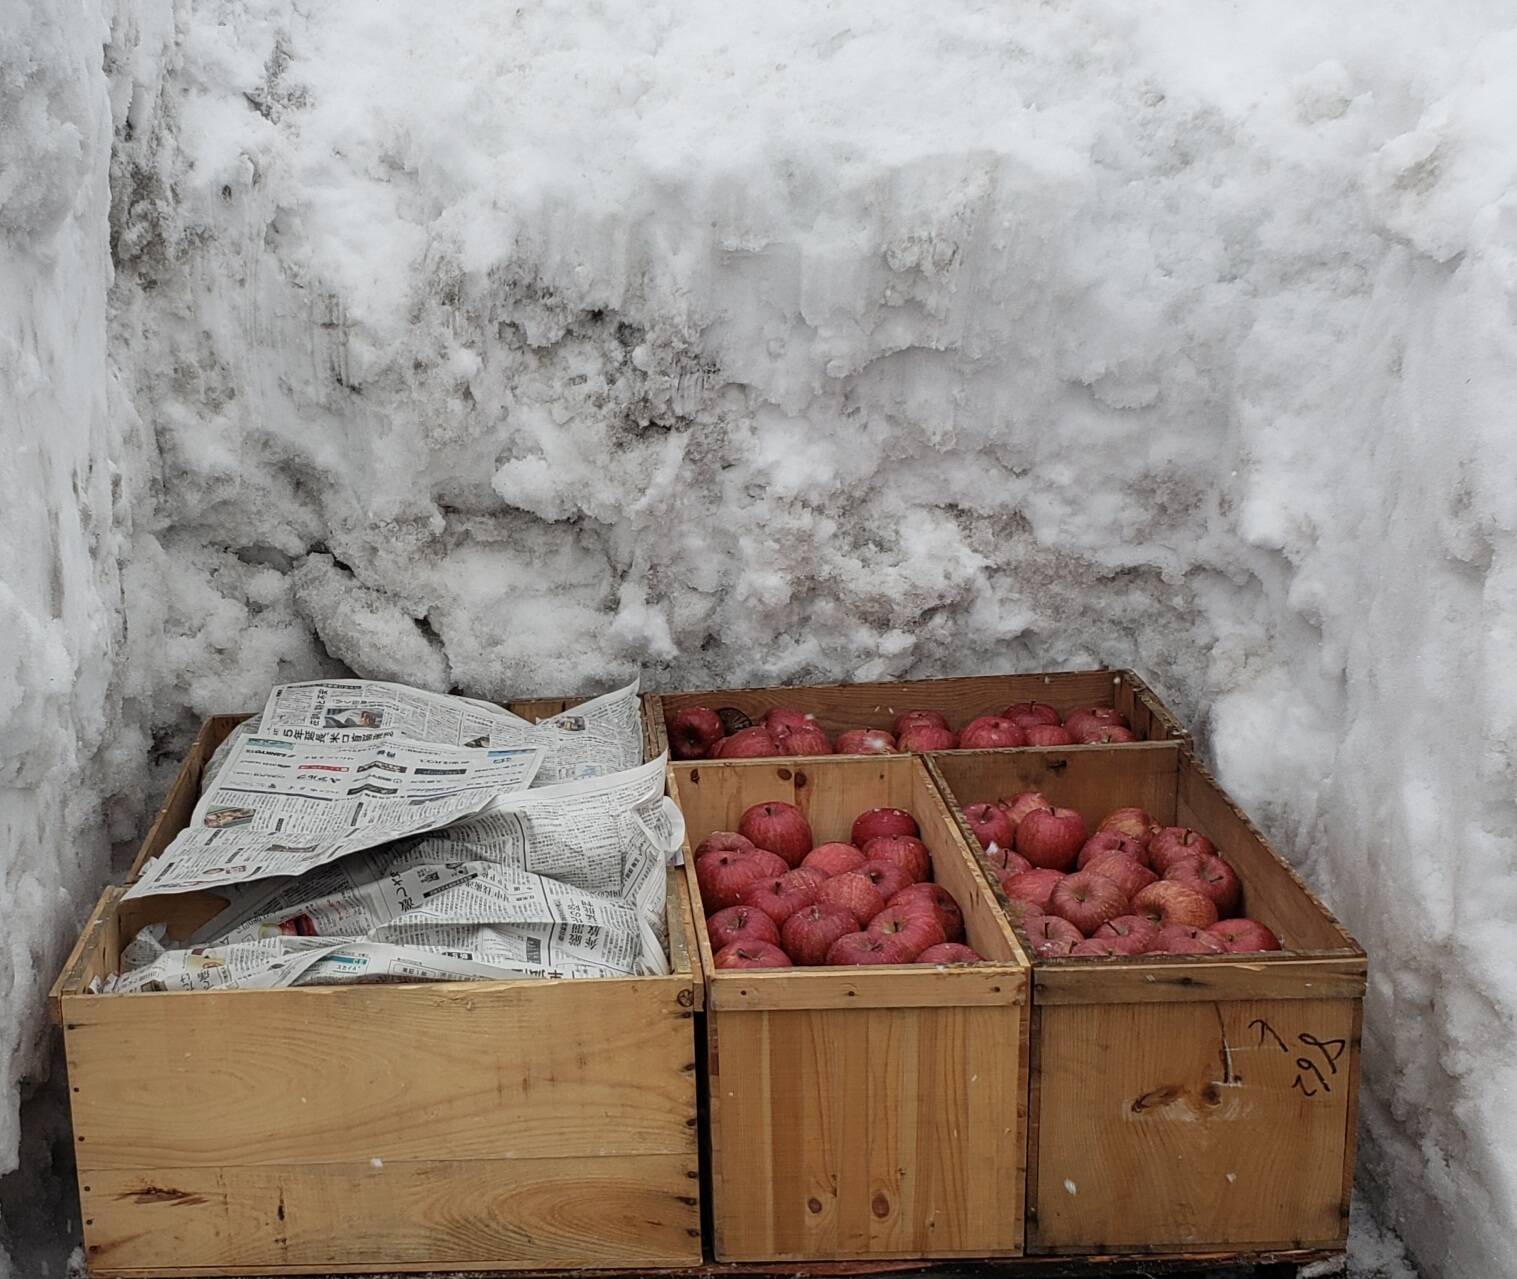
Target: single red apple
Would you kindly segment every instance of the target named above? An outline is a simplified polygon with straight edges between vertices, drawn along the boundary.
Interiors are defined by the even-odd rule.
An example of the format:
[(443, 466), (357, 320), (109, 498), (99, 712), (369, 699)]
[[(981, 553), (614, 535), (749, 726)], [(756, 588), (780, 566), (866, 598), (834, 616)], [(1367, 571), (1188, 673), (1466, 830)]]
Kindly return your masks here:
[(846, 909), (817, 902), (798, 910), (785, 921), (781, 933), (784, 947), (796, 964), (804, 966), (819, 966), (825, 963), (828, 950), (838, 938), (856, 932), (859, 924), (852, 912)]
[(964, 806), (963, 812), (966, 820), (983, 849), (988, 849), (994, 846), (1005, 849), (1012, 848), (1015, 831), (1015, 826), (1005, 811), (993, 804), (981, 803)]
[(975, 718), (959, 732), (959, 749), (988, 749), (1020, 747), (1026, 745), (1026, 736), (1022, 729), (1011, 720), (992, 716)]
[(1109, 921), (1096, 930), (1092, 937), (1110, 942), (1127, 954), (1143, 954), (1158, 936), (1161, 927), (1154, 921), (1141, 915), (1125, 915)]
[(950, 964), (983, 962), (982, 957), (970, 947), (954, 942), (946, 942), (926, 948), (917, 957), (915, 962), (919, 964)]
[(898, 751), (905, 753), (913, 752), (922, 753), (959, 749), (959, 739), (957, 734), (948, 729), (929, 724), (914, 724), (898, 735), (897, 742)]
[(900, 906), (888, 906), (869, 921), (866, 931), (872, 934), (895, 937), (908, 951), (911, 959), (915, 959), (926, 948), (946, 942), (946, 934), (930, 904), (922, 903), (914, 908), (908, 903)]
[(786, 884), (784, 877), (756, 881), (746, 888), (740, 898), (740, 904), (750, 906), (769, 915), (776, 925), (782, 925), (795, 911), (816, 901), (816, 892), (803, 885)]
[(1058, 725), (1037, 724), (1028, 726), (1024, 730), (1027, 745), (1033, 747), (1058, 747), (1076, 744), (1075, 738), (1068, 730)]
[(874, 837), (862, 845), (866, 859), (888, 861), (898, 866), (908, 875), (911, 882), (925, 881), (931, 878), (931, 858), (927, 847), (919, 839), (904, 835)]
[(915, 882), (897, 862), (883, 859), (869, 859), (853, 873), (862, 875), (874, 883), (887, 903), (898, 892)]
[(1028, 871), (1008, 876), (1001, 881), (1001, 885), (1008, 898), (1028, 901), (1044, 912), (1048, 910), (1050, 898), (1055, 887), (1065, 877), (1061, 871), (1045, 868), (1035, 868)]
[(1202, 928), (1171, 924), (1161, 929), (1149, 952), (1155, 954), (1218, 954), (1227, 953), (1227, 948), (1222, 939)]
[(833, 748), (824, 731), (813, 724), (802, 728), (795, 728), (778, 738), (781, 754), (785, 756), (806, 756), (829, 755), (833, 753)]
[(898, 738), (906, 729), (922, 724), (948, 729), (948, 723), (946, 719), (940, 712), (929, 710), (911, 710), (898, 714), (892, 724), (892, 731)]
[(1096, 855), (1084, 868), (1088, 872), (1102, 876), (1112, 881), (1126, 897), (1131, 898), (1158, 878), (1152, 871), (1138, 863), (1131, 855), (1117, 848)]
[(1217, 850), (1212, 841), (1202, 833), (1185, 827), (1165, 827), (1157, 830), (1149, 841), (1149, 864), (1161, 877), (1174, 864), (1189, 857), (1214, 855)]
[(708, 915), (739, 903), (742, 894), (751, 884), (764, 877), (763, 866), (756, 862), (743, 850), (720, 850), (707, 853), (696, 860), (696, 875), (704, 907)]
[(706, 922), (713, 950), (719, 950), (735, 941), (746, 939), (778, 944), (780, 940), (779, 930), (768, 914), (747, 905), (741, 904), (719, 910), (708, 918)]
[(746, 856), (756, 863), (762, 870), (761, 878), (775, 878), (786, 874), (790, 868), (788, 863), (780, 856), (766, 849), (755, 847), (747, 851)]
[(1209, 898), (1194, 889), (1173, 881), (1161, 880), (1142, 889), (1132, 901), (1132, 913), (1145, 916), (1163, 927), (1175, 924), (1205, 929), (1217, 921), (1217, 910)]
[(869, 840), (879, 836), (896, 835), (918, 836), (919, 832), (918, 824), (910, 813), (900, 809), (883, 807), (871, 809), (859, 815), (852, 824), (850, 842), (861, 850)]
[(750, 939), (732, 942), (714, 955), (714, 967), (721, 969), (750, 969), (792, 967), (792, 961), (779, 947), (771, 943)]
[(1142, 841), (1112, 831), (1097, 830), (1081, 848), (1076, 864), (1082, 869), (1094, 858), (1108, 851), (1124, 852), (1141, 866), (1148, 866), (1148, 854)]
[(918, 882), (905, 887), (887, 901), (887, 905), (892, 906), (921, 902), (929, 903), (935, 911), (949, 941), (956, 941), (964, 936), (964, 921), (961, 908), (951, 893), (937, 884)]
[(1023, 924), (1029, 920), (1046, 913), (1033, 901), (1013, 897), (1009, 897), (1006, 912), (1007, 916), (1014, 925)]
[(1115, 833), (1133, 839), (1146, 847), (1150, 840), (1161, 828), (1158, 822), (1143, 809), (1136, 807), (1121, 807), (1108, 814), (1098, 826), (1098, 833)]
[(1193, 888), (1212, 900), (1220, 918), (1228, 917), (1237, 909), (1242, 895), (1242, 886), (1236, 873), (1219, 855), (1189, 857), (1171, 865), (1163, 878)]
[(1089, 837), (1084, 818), (1072, 808), (1034, 809), (1022, 819), (1016, 828), (1015, 849), (1035, 866), (1065, 871), (1073, 869), (1080, 849)]
[(1018, 873), (1032, 869), (1032, 864), (1025, 858), (1006, 847), (995, 846), (983, 852), (984, 860), (998, 879), (1009, 873)]
[(1002, 717), (1011, 720), (1024, 729), (1034, 726), (1059, 726), (1061, 721), (1058, 711), (1052, 706), (1034, 701), (1026, 701), (1010, 705), (1002, 713)]
[(840, 937), (829, 949), (825, 960), (828, 965), (842, 966), (886, 965), (903, 964), (910, 962), (906, 948), (896, 937), (858, 932)]
[(764, 848), (781, 856), (791, 868), (797, 866), (814, 845), (810, 826), (803, 813), (792, 804), (774, 801), (753, 805), (743, 813), (738, 825), (739, 832), (760, 848)]
[(809, 891), (814, 899), (816, 893), (829, 877), (814, 867), (803, 866), (785, 872), (778, 877), (786, 884), (804, 888)]
[(724, 730), (720, 719), (713, 710), (703, 707), (695, 707), (679, 711), (667, 720), (666, 726), (672, 758), (682, 760), (707, 758), (711, 750), (724, 735)]
[(789, 733), (797, 730), (817, 727), (814, 716), (795, 708), (783, 707), (775, 707), (766, 711), (762, 718), (762, 723), (777, 740)]
[(862, 929), (885, 905), (884, 898), (872, 881), (858, 871), (850, 871), (827, 880), (817, 894), (817, 903), (848, 909), (859, 925)]
[(1088, 723), (1109, 724), (1130, 727), (1130, 722), (1125, 715), (1112, 707), (1100, 706), (1090, 706), (1074, 710), (1064, 720), (1064, 726), (1078, 738), (1081, 727)]
[(896, 740), (893, 734), (879, 729), (851, 729), (838, 734), (833, 745), (834, 752), (838, 754), (877, 754), (894, 753), (896, 749)]
[(1099, 724), (1086, 721), (1076, 729), (1066, 730), (1072, 734), (1076, 744), (1120, 744), (1138, 741), (1136, 734), (1129, 728), (1115, 724)]
[(1221, 940), (1229, 953), (1250, 953), (1281, 950), (1281, 944), (1275, 934), (1264, 925), (1254, 920), (1245, 918), (1223, 919), (1206, 930)]
[(1129, 906), (1128, 898), (1119, 886), (1110, 879), (1090, 871), (1081, 871), (1067, 876), (1053, 888), (1049, 901), (1048, 912), (1065, 919), (1076, 926), (1085, 937), (1089, 937), (1103, 923), (1127, 913)]
[(861, 850), (851, 844), (839, 842), (829, 842), (812, 849), (802, 861), (802, 867), (816, 870), (828, 878), (861, 867), (866, 860)]
[(1043, 915), (1024, 923), (1023, 927), (1032, 942), (1035, 954), (1047, 958), (1067, 956), (1083, 938), (1078, 928), (1062, 918), (1051, 915)]
[(721, 740), (710, 754), (712, 758), (728, 759), (773, 757), (779, 755), (779, 745), (771, 733), (761, 725), (743, 729)]
[(714, 831), (701, 840), (694, 850), (694, 856), (698, 859), (709, 852), (720, 851), (750, 851), (755, 847), (751, 840), (735, 832), (725, 831)]
[(1051, 809), (1053, 806), (1040, 791), (1027, 791), (996, 801), (997, 805), (1005, 811), (1015, 827), (1031, 812), (1043, 809)]
[(1095, 937), (1090, 937), (1076, 944), (1069, 953), (1073, 956), (1106, 956), (1125, 955), (1131, 953), (1123, 949), (1110, 939)]

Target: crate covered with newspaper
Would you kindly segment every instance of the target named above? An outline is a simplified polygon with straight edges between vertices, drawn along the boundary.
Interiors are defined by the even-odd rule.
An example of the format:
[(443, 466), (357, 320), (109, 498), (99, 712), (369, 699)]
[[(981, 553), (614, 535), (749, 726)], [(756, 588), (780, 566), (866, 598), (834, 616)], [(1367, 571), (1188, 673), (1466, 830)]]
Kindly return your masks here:
[(373, 681), (339, 680), (279, 686), (255, 716), (215, 716), (203, 725), (127, 882), (103, 895), (54, 989), (54, 1011), (64, 1026), (88, 1268), (94, 1273), (308, 1272), (324, 1268), (494, 1269), (693, 1264), (700, 1256), (693, 1019), (703, 986), (692, 962), (684, 878), (668, 870), (682, 842), (683, 821), (665, 794), (664, 760), (646, 760), (636, 685), (545, 715)]

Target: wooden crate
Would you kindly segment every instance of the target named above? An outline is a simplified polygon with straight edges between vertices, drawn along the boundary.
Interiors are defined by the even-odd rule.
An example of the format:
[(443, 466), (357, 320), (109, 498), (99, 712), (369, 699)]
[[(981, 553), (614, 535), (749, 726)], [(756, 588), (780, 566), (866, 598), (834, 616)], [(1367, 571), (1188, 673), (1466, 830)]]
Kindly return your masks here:
[(1291, 952), (1256, 955), (1034, 959), (1027, 1246), (1029, 1254), (1076, 1254), (1344, 1247), (1353, 1177), (1365, 954), (1198, 763), (1178, 745), (1156, 744), (1061, 752), (953, 752), (927, 758), (972, 848), (962, 806), (1032, 789), (1081, 812), (1092, 827), (1116, 806), (1140, 805), (1164, 823), (1191, 826), (1209, 835), (1243, 880), (1243, 911), (1274, 930)]
[(715, 1255), (719, 1261), (754, 1261), (1016, 1255), (1022, 1248), (1027, 1050), (1027, 961), (920, 759), (908, 755), (809, 760), (802, 767), (766, 761), (672, 765), (671, 788), (685, 815), (690, 848), (715, 829), (734, 829), (747, 806), (767, 800), (793, 802), (807, 813), (817, 842), (848, 838), (853, 817), (871, 806), (896, 806), (914, 812), (938, 878), (964, 909), (968, 942), (991, 962), (978, 966), (714, 970), (692, 858), (686, 857), (707, 999), (705, 1023), (709, 1095), (708, 1153)]
[(953, 728), (960, 728), (977, 716), (997, 714), (1013, 702), (1035, 700), (1051, 704), (1063, 714), (1083, 705), (1114, 706), (1128, 716), (1140, 740), (1189, 740), (1189, 735), (1142, 679), (1130, 670), (1098, 669), (1093, 671), (963, 677), (893, 682), (750, 688), (643, 694), (648, 758), (654, 758), (668, 749), (667, 719), (678, 711), (697, 706), (738, 708), (755, 721), (771, 707), (793, 707), (812, 713), (829, 737), (847, 728), (888, 727), (896, 715), (910, 709), (936, 709), (944, 714)]
[[(120, 887), (105, 892), (51, 993), (55, 1015), (63, 1024), (87, 1262), (92, 1275), (182, 1275), (699, 1265), (701, 1258), (695, 1020), (704, 995), (684, 874), (669, 874), (670, 977), (341, 986), (104, 996), (89, 993), (90, 983), (116, 970), (122, 945), (144, 924), (163, 921), (184, 937), (220, 907), (209, 893), (125, 901)], [(157, 855), (189, 819), (203, 761), (241, 716), (221, 716), (203, 727), (138, 862)]]

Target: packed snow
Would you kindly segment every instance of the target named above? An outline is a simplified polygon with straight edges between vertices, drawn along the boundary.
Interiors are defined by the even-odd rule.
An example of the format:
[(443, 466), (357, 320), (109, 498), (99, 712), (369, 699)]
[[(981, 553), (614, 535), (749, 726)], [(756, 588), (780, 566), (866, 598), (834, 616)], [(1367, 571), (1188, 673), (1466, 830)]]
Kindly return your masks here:
[[(1517, 1228), (1517, 1168), (1506, 1111), (1517, 1082), (1517, 985), (1504, 937), (1517, 913), (1517, 507), (1510, 405), (1517, 400), (1517, 3), (1406, 7), (1065, 0), (1040, 7), (787, 2), (754, 8), (461, 1), (420, 21), (401, 0), (125, 0), (58, 7), (12, 0), (0, 31), (0, 469), (13, 499), (0, 506), (0, 626), (19, 639), (0, 655), (0, 870), (14, 917), (0, 971), (6, 1079), (36, 1078), (46, 1065), (41, 995), (107, 867), (109, 838), (134, 838), (168, 759), (201, 714), (255, 706), (272, 683), (349, 671), (492, 698), (602, 691), (640, 671), (651, 688), (1132, 664), (1192, 724), (1223, 777), (1370, 951), (1360, 1191), (1432, 1275), (1498, 1279)], [(1361, 1224), (1354, 1240), (1365, 1273), (1399, 1274), (1396, 1244)], [(0, 1110), (0, 1169), (16, 1162), (15, 1093)]]

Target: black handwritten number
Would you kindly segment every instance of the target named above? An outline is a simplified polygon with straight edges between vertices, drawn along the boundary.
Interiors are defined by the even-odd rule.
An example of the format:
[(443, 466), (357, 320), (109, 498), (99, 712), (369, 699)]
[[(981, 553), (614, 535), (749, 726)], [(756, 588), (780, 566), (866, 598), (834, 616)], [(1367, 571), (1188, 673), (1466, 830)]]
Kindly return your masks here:
[[(1309, 1057), (1302, 1056), (1295, 1059), (1298, 1072), (1292, 1087), (1301, 1091), (1308, 1098), (1332, 1091), (1331, 1084), (1320, 1066)], [(1322, 1064), (1332, 1076), (1338, 1073), (1338, 1061), (1346, 1050), (1346, 1041), (1342, 1039), (1322, 1040), (1310, 1032), (1302, 1032), (1295, 1037), (1302, 1046), (1316, 1050), (1321, 1056)], [(1258, 1046), (1263, 1048), (1268, 1038), (1283, 1052), (1290, 1056), (1292, 1050), (1265, 1019), (1257, 1018), (1249, 1023), (1249, 1027), (1258, 1029)], [(1317, 1087), (1309, 1086), (1312, 1079)]]
[(1292, 1086), (1302, 1091), (1303, 1095), (1309, 1098), (1317, 1095), (1316, 1090), (1310, 1090), (1306, 1086), (1303, 1078), (1299, 1073), (1294, 1081)]
[(1255, 1019), (1248, 1024), (1250, 1028), (1258, 1027), (1259, 1033), (1258, 1046), (1263, 1047), (1266, 1035), (1274, 1040), (1278, 1047), (1284, 1052), (1289, 1053), (1289, 1048), (1269, 1023), (1263, 1019)]
[(1317, 1049), (1322, 1055), (1325, 1063), (1335, 1076), (1338, 1071), (1337, 1062), (1346, 1048), (1346, 1041), (1342, 1039), (1322, 1041), (1312, 1034), (1304, 1032), (1298, 1036), (1299, 1041), (1306, 1047)]

